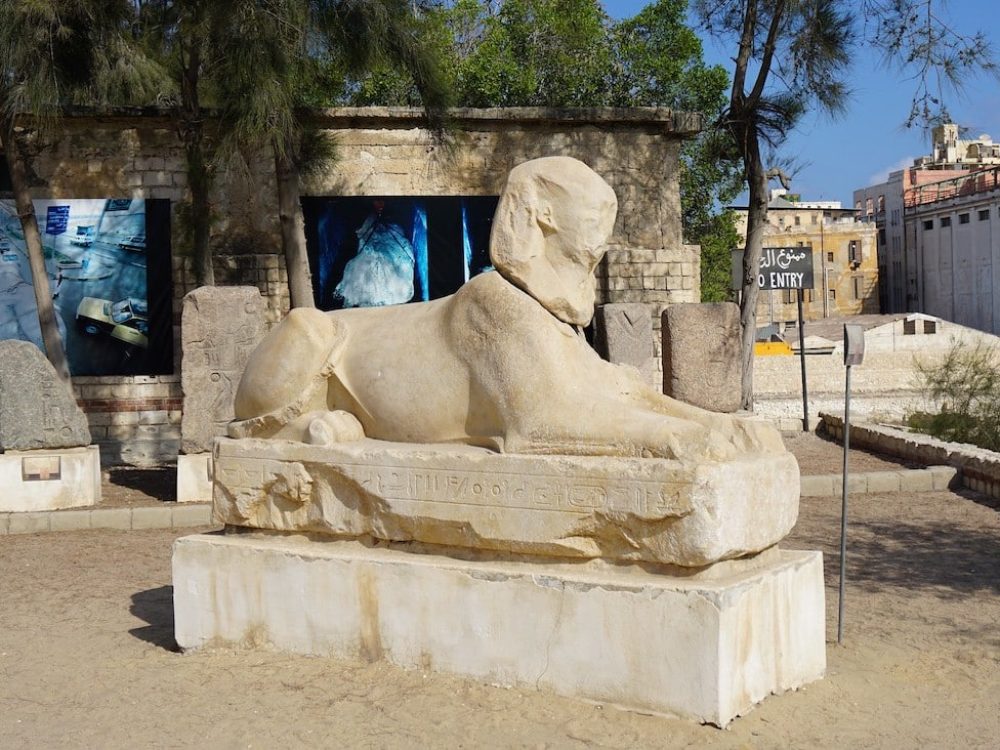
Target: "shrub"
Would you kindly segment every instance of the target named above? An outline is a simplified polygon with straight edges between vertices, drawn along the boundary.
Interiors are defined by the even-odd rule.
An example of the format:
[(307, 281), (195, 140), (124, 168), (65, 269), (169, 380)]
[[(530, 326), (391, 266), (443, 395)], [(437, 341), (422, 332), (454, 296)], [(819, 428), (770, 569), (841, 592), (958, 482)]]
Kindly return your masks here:
[(917, 368), (930, 397), (938, 404), (940, 411), (935, 414), (920, 412), (909, 415), (907, 420), (911, 429), (951, 442), (969, 443), (994, 451), (1000, 451), (1000, 348), (980, 342), (972, 347), (953, 340), (944, 360), (935, 363), (917, 362)]

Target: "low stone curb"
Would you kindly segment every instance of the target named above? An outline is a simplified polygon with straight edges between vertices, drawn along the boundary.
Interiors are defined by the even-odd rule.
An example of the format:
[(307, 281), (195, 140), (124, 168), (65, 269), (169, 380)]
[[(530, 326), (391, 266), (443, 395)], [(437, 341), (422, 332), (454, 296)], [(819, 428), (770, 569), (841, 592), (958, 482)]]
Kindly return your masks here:
[(111, 529), (132, 530), (199, 527), (212, 524), (212, 503), (164, 503), (158, 506), (150, 506), (107, 508), (83, 508), (35, 512), (16, 512), (0, 513), (0, 535), (94, 529)]
[[(927, 464), (946, 465), (957, 470), (958, 474), (956, 485), (996, 498), (1000, 499), (1000, 454), (970, 445), (945, 442), (929, 436), (880, 425), (851, 423), (850, 447), (865, 448), (907, 460)], [(835, 415), (820, 413), (821, 429), (838, 441), (843, 442), (843, 419)]]
[[(859, 473), (848, 473), (848, 494), (870, 494), (900, 492), (919, 492), (940, 491), (959, 486), (960, 480), (956, 468), (948, 466), (936, 466), (925, 469), (902, 470)], [(841, 474), (827, 474), (825, 475), (805, 475), (801, 477), (801, 497), (838, 497), (842, 495), (843, 479)]]

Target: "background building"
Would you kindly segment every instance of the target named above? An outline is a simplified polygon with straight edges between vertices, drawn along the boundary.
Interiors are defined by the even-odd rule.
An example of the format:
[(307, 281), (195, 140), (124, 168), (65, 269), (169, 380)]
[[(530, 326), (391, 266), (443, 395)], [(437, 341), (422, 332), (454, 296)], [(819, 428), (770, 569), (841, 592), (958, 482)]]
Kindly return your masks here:
[(854, 192), (855, 211), (859, 219), (877, 227), (877, 249), (883, 313), (924, 312), (985, 331), (1000, 331), (1000, 299), (996, 299), (992, 290), (1000, 288), (1000, 252), (996, 212), (1000, 209), (997, 172), (1000, 167), (1000, 145), (984, 134), (973, 140), (959, 139), (959, 127), (953, 123), (933, 129), (931, 154), (916, 159), (911, 167), (891, 173), (887, 181)]
[[(878, 267), (876, 257), (876, 228), (871, 223), (856, 220), (853, 209), (843, 207), (839, 201), (805, 201), (781, 188), (771, 191), (768, 209), (768, 225), (765, 231), (764, 247), (812, 247), (815, 289), (805, 291), (803, 312), (806, 320), (816, 320), (827, 317), (873, 313), (879, 312)], [(757, 314), (759, 325), (776, 323), (785, 328), (797, 323), (797, 292), (792, 289), (760, 292)], [(744, 242), (746, 237), (747, 211), (746, 207), (736, 207), (736, 229)]]

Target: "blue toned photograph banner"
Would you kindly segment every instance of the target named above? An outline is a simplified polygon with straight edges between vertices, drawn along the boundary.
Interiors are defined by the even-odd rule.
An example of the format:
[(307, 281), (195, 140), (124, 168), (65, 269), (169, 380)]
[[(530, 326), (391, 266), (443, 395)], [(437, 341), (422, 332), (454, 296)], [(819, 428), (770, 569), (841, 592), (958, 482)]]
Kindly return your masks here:
[[(109, 199), (46, 199), (33, 201), (39, 222), (49, 284), (71, 375), (110, 375), (163, 374), (172, 372), (172, 351), (170, 251), (170, 201), (113, 198)], [(33, 342), (44, 351), (24, 236), (13, 201), (0, 200), (0, 339), (19, 339)]]
[(490, 269), (489, 238), (492, 220), (498, 201), (497, 196), (399, 197), (379, 197), (302, 198), (315, 299), (318, 307), (325, 310), (386, 305), (435, 299), (453, 293), (472, 276)]

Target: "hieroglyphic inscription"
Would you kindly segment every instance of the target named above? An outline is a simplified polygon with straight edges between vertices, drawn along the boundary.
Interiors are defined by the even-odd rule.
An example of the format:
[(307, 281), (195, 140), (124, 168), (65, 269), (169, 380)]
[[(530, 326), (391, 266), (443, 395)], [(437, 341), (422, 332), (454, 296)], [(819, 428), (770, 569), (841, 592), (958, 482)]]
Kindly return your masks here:
[(55, 371), (38, 348), (29, 342), (6, 340), (0, 342), (0, 450), (26, 450), (80, 446), (90, 444), (90, 435), (86, 417), (77, 404), (70, 389), (59, 380)]
[[(433, 468), (419, 465), (375, 466), (370, 464), (339, 461), (329, 466), (312, 468), (316, 475), (335, 473), (347, 478), (367, 492), (391, 501), (411, 501), (459, 506), (465, 505), (514, 510), (546, 511), (588, 515), (596, 511), (630, 513), (645, 517), (663, 517), (682, 514), (688, 511), (682, 490), (686, 483), (678, 481), (653, 481), (582, 473), (566, 476), (555, 473), (508, 472), (485, 469), (481, 471)], [(290, 466), (301, 464), (269, 459), (238, 458), (223, 455), (218, 461), (216, 480), (236, 498), (260, 498), (264, 488), (274, 483), (277, 477), (286, 477)]]
[(596, 510), (629, 512), (641, 515), (665, 515), (673, 511), (684, 512), (679, 498), (680, 484), (580, 475), (571, 478), (552, 474), (505, 474), (493, 471), (476, 472), (463, 470), (397, 466), (342, 465), (338, 468), (351, 476), (369, 491), (389, 499), (528, 510), (553, 511), (587, 514)]
[(213, 437), (225, 434), (226, 425), (233, 419), (235, 392), (248, 358), (264, 334), (264, 306), (258, 290), (251, 287), (202, 287), (185, 296), (182, 321), (182, 385), (185, 400), (182, 421), (182, 450), (187, 453), (210, 451)]

